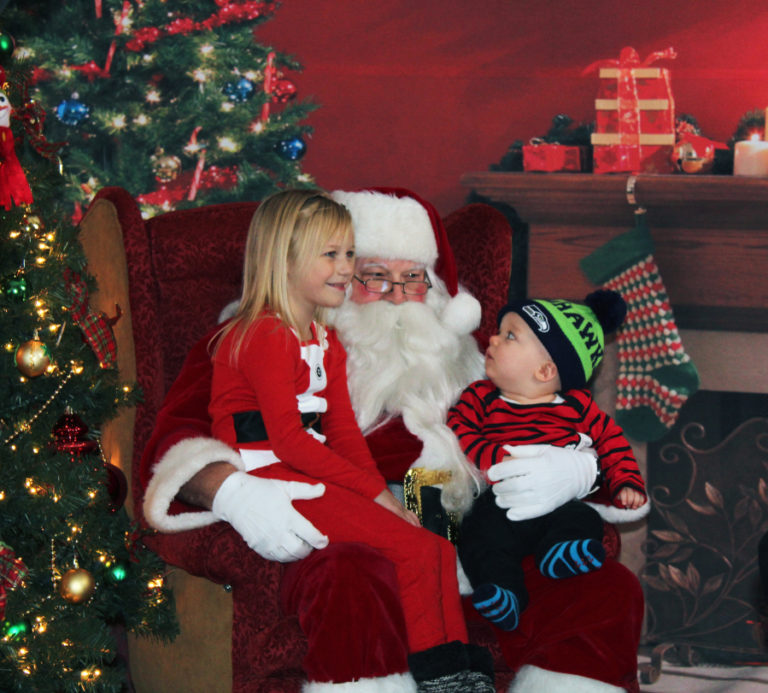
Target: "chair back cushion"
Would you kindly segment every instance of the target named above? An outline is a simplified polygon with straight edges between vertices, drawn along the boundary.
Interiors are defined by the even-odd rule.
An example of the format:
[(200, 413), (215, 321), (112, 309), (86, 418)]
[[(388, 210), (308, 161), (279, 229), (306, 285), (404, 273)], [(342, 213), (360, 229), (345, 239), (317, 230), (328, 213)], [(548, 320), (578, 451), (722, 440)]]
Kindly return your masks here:
[(152, 268), (151, 275), (154, 279), (160, 324), (159, 348), (163, 366), (163, 393), (167, 392), (180, 370), (185, 357), (192, 345), (214, 326), (222, 309), (230, 302), (238, 298), (241, 290), (242, 264), (246, 235), (257, 203), (232, 203), (171, 212), (154, 217), (145, 222), (150, 245)]
[(478, 299), (482, 307), (482, 317), (480, 326), (475, 334), (480, 348), (484, 350), (491, 335), (497, 332), (496, 313), (507, 301), (512, 263), (512, 230), (506, 217), (494, 207), (480, 203), (473, 203), (456, 210), (444, 219), (447, 235), (455, 256), (459, 281), (466, 289)]

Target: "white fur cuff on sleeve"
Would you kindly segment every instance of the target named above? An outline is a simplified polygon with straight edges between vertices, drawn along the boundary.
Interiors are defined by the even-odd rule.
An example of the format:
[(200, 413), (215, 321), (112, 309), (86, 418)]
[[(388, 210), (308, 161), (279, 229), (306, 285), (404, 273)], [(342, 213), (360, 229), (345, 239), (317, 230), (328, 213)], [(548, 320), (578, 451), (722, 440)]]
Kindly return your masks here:
[(646, 501), (643, 505), (635, 509), (628, 509), (596, 503), (587, 502), (587, 504), (594, 508), (601, 516), (603, 520), (612, 524), (631, 522), (642, 519), (649, 513), (650, 507), (650, 501)]
[(228, 462), (240, 470), (244, 470), (244, 465), (239, 453), (217, 439), (198, 437), (183, 440), (171, 447), (152, 469), (153, 473), (145, 493), (143, 508), (145, 518), (152, 527), (163, 532), (177, 532), (205, 526), (217, 521), (216, 517), (211, 511), (188, 512), (172, 515), (168, 514), (170, 506), (181, 487), (199, 471), (209, 464), (222, 461)]

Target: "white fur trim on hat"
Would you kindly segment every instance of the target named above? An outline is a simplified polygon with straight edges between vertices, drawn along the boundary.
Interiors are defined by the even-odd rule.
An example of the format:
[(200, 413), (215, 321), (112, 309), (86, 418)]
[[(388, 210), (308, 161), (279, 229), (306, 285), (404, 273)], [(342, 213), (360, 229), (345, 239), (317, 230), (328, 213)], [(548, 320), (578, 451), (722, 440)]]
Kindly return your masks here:
[(599, 503), (585, 502), (595, 509), (606, 522), (613, 524), (631, 522), (642, 519), (649, 513), (650, 507), (650, 501), (646, 501), (643, 505), (635, 509), (620, 508)]
[(417, 686), (410, 673), (403, 673), (373, 678), (363, 678), (355, 681), (342, 683), (326, 683), (310, 682), (303, 685), (302, 693), (417, 693)]
[(442, 313), (440, 319), (443, 325), (455, 334), (464, 335), (473, 332), (480, 324), (482, 310), (479, 301), (470, 294), (465, 291), (460, 290), (458, 294), (450, 299)]
[(426, 209), (416, 200), (410, 197), (399, 197), (375, 191), (364, 191), (356, 192), (334, 191), (331, 195), (333, 199), (346, 207), (351, 214), (355, 235), (355, 250), (358, 257), (411, 260), (431, 268), (438, 259), (438, 251), (435, 232)]
[(509, 688), (507, 693), (541, 693), (545, 691), (566, 691), (570, 693), (624, 693), (625, 688), (616, 686), (598, 680), (576, 675), (555, 672), (530, 665), (525, 665), (517, 673)]
[(153, 468), (153, 474), (145, 493), (143, 507), (144, 515), (151, 527), (166, 532), (176, 532), (203, 527), (219, 520), (211, 511), (187, 512), (173, 515), (167, 514), (170, 506), (181, 487), (199, 471), (209, 464), (220, 461), (227, 461), (239, 470), (244, 470), (244, 465), (239, 453), (217, 439), (211, 438), (198, 437), (182, 440), (170, 448)]

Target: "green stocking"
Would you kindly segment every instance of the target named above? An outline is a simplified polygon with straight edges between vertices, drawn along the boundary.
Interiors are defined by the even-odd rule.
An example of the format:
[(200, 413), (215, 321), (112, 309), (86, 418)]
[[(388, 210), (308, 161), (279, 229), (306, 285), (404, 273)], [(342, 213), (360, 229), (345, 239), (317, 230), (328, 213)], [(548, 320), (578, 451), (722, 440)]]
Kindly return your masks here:
[(581, 268), (593, 283), (620, 292), (627, 304), (627, 317), (617, 334), (619, 357), (616, 420), (628, 436), (640, 442), (662, 438), (673, 425), (684, 402), (699, 386), (698, 372), (683, 348), (668, 297), (653, 256), (653, 243), (645, 221), (645, 213), (636, 213), (635, 228), (613, 239), (581, 260)]

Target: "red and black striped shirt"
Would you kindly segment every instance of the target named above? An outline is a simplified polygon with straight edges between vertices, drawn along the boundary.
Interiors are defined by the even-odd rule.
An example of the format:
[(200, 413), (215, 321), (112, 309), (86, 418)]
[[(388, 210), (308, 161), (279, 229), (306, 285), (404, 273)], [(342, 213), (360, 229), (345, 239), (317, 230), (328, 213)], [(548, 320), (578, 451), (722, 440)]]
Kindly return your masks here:
[(560, 393), (561, 401), (528, 405), (512, 402), (502, 397), (497, 387), (489, 380), (479, 380), (468, 386), (455, 406), (450, 409), (447, 422), (457, 437), (466, 456), (484, 472), (508, 455), (503, 445), (549, 444), (561, 447), (576, 447), (580, 441), (580, 432), (587, 435), (592, 439), (611, 498), (624, 486), (629, 486), (646, 495), (646, 490), (633, 452), (620, 427), (597, 406), (588, 390), (576, 389)]

